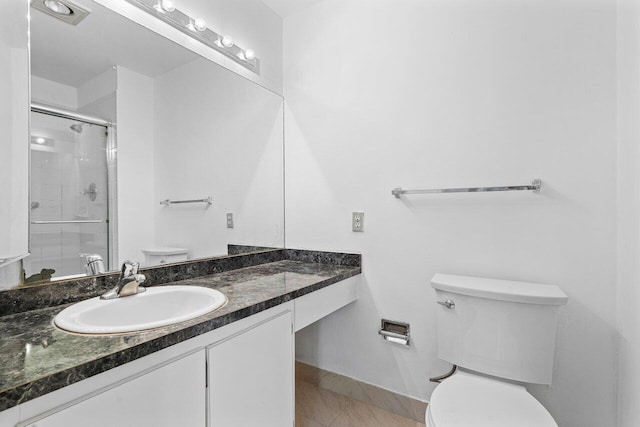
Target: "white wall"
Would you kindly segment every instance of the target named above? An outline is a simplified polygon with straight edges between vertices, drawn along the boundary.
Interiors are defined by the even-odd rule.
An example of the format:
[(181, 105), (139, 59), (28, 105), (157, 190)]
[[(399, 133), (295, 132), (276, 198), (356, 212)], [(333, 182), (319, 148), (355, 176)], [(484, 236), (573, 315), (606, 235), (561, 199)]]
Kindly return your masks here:
[[(435, 272), (482, 276), (558, 284), (571, 297), (560, 318), (554, 385), (530, 388), (563, 427), (616, 425), (616, 106), (616, 2), (595, 0), (404, 1), (372, 0), (365, 5), (355, 0), (327, 0), (284, 19), (284, 92), (288, 107), (285, 113), (287, 247), (363, 252), (363, 286), (358, 302), (298, 334), (298, 357), (312, 364), (412, 396), (428, 400), (434, 387), (426, 378), (446, 372), (448, 365), (436, 358), (435, 299), (428, 282)], [(533, 177), (544, 180), (543, 194), (518, 193), (408, 196), (398, 201), (389, 194), (393, 187), (418, 188), (528, 183)], [(409, 350), (383, 342), (376, 334), (381, 317), (411, 322), (413, 345)], [(350, 212), (365, 211), (365, 233), (350, 232)]]
[[(116, 72), (114, 68), (109, 68), (78, 87), (69, 86), (55, 81), (33, 75), (31, 77), (31, 96), (33, 101), (43, 103), (47, 105), (58, 106), (68, 110), (77, 111), (109, 120), (115, 121), (115, 105), (110, 105), (115, 101), (116, 79)], [(109, 98), (109, 102), (104, 101)]]
[(618, 233), (619, 240), (618, 251), (619, 264), (618, 315), (620, 336), (619, 345), (619, 427), (634, 427), (640, 425), (640, 408), (638, 404), (640, 397), (640, 253), (640, 153), (637, 148), (640, 137), (640, 38), (640, 3), (636, 0), (620, 0), (618, 12), (618, 128), (619, 134)]
[(141, 247), (155, 244), (154, 225), (153, 217), (156, 201), (154, 190), (154, 146), (153, 109), (154, 103), (153, 80), (120, 66), (117, 70), (117, 165), (118, 186), (117, 190), (118, 206), (118, 265), (126, 260), (136, 261), (142, 259)]
[(78, 103), (78, 97), (77, 88), (33, 75), (31, 77), (31, 97), (33, 101), (60, 107), (67, 109), (76, 110)]
[(111, 67), (79, 86), (77, 90), (78, 104), (78, 110), (83, 113), (101, 118), (107, 120), (115, 122), (116, 116), (116, 101), (117, 79), (117, 72), (115, 67)]
[[(205, 59), (197, 59), (155, 79), (155, 201), (156, 243), (165, 246), (189, 248), (189, 258), (195, 258), (227, 254), (227, 243), (282, 247), (284, 243), (283, 154), (283, 102), (281, 97), (252, 83)], [(213, 196), (213, 205), (209, 207), (203, 204), (163, 207), (157, 201), (167, 199), (178, 200), (199, 199)], [(234, 229), (226, 228), (226, 213), (234, 213)]]

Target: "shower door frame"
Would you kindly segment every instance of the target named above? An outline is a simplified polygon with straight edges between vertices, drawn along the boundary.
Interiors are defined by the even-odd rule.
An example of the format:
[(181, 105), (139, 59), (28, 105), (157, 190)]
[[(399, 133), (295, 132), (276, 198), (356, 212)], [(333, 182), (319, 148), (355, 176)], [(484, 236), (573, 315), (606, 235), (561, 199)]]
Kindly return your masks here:
[[(111, 121), (96, 117), (40, 103), (31, 102), (31, 112), (39, 113), (62, 118), (105, 127), (107, 131), (106, 153), (105, 151), (107, 166), (106, 170), (107, 176), (107, 221), (106, 221), (108, 241), (108, 258), (106, 261), (106, 271), (114, 270), (117, 259), (117, 249), (118, 245), (117, 232), (117, 172), (117, 124)], [(29, 210), (29, 236), (31, 236), (31, 210)], [(31, 183), (31, 161), (29, 161), (29, 182)], [(29, 186), (29, 202), (31, 202), (31, 185)], [(29, 251), (31, 251), (31, 238), (29, 238)], [(29, 150), (29, 160), (31, 157), (31, 150)]]

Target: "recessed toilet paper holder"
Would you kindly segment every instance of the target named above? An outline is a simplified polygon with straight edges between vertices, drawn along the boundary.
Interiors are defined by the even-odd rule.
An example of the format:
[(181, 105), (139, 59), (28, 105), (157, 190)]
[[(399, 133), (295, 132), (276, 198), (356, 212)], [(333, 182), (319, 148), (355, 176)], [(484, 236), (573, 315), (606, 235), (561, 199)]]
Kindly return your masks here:
[(381, 319), (381, 327), (378, 333), (386, 340), (393, 343), (398, 344), (405, 346), (410, 346), (410, 327), (409, 323), (387, 320), (389, 319)]

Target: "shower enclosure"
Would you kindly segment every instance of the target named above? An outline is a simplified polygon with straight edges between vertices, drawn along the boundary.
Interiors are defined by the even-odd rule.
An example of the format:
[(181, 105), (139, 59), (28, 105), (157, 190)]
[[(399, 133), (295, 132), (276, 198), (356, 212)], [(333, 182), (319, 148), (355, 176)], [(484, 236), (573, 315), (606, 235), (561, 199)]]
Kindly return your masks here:
[(97, 254), (101, 256), (107, 269), (111, 266), (111, 247), (113, 243), (110, 232), (109, 209), (109, 167), (114, 165), (111, 156), (112, 130), (106, 121), (92, 120), (82, 115), (46, 112), (32, 107), (31, 119), (30, 164), (30, 256), (24, 260), (25, 277), (28, 283), (86, 273), (86, 254)]

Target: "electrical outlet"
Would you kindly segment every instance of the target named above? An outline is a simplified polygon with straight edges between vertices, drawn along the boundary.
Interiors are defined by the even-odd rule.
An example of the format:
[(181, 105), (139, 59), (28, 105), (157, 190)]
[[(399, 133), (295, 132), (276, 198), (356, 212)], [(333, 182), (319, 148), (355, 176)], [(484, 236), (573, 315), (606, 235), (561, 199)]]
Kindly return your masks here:
[(352, 215), (352, 231), (355, 232), (363, 232), (364, 230), (364, 212), (353, 212)]
[(234, 228), (233, 217), (233, 213), (228, 213), (226, 214), (227, 228)]

